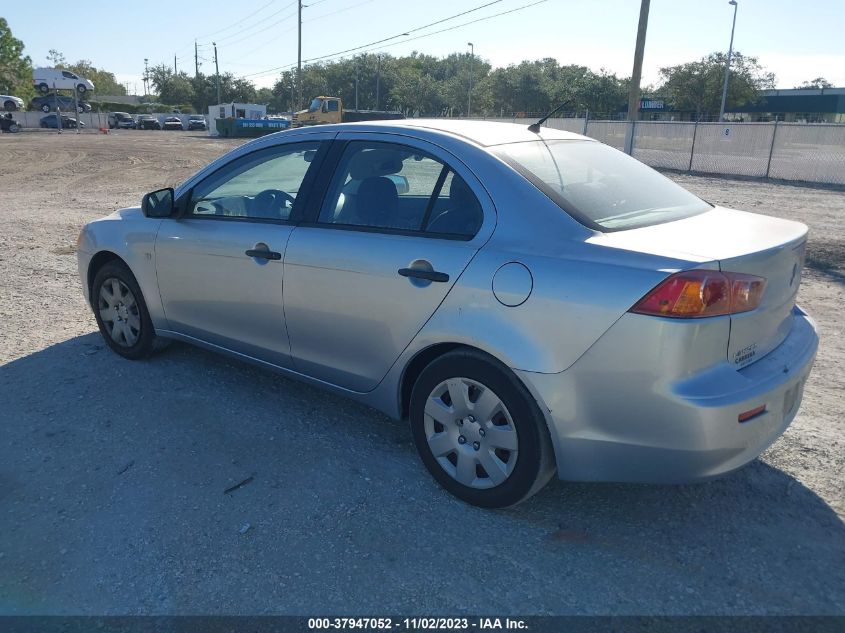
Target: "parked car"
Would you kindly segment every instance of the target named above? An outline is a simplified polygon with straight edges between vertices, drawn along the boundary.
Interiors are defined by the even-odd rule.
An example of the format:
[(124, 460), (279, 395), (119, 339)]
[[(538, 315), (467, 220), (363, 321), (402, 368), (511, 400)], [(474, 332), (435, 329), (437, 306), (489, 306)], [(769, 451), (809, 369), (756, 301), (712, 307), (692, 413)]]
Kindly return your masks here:
[(184, 127), (180, 118), (172, 116), (170, 117), (166, 117), (164, 121), (163, 128), (165, 130), (184, 130)]
[(190, 115), (188, 118), (188, 130), (207, 130), (207, 124), (204, 115)]
[(795, 416), (819, 345), (814, 322), (796, 305), (808, 228), (800, 223), (711, 205), (635, 159), (592, 139), (558, 130), (479, 121), (407, 120), (309, 127), (263, 137), (234, 149), (176, 187), (148, 193), (140, 205), (87, 224), (79, 236), (78, 263), (83, 289), (107, 346), (126, 359), (146, 358), (166, 339), (178, 339), (232, 355), (356, 399), (408, 422), (422, 462), (442, 486), (466, 502), (489, 507), (512, 506), (540, 489), (554, 473), (566, 480), (672, 482), (702, 480), (728, 473), (750, 462), (780, 436)]
[(25, 105), (24, 101), (20, 98), (15, 96), (7, 95), (0, 95), (0, 101), (3, 105), (4, 110), (9, 111), (13, 111), (20, 110), (24, 109)]
[(64, 90), (76, 90), (80, 95), (84, 95), (89, 91), (94, 91), (94, 86), (92, 82), (69, 71), (55, 68), (37, 68), (33, 70), (33, 82), (36, 89), (43, 94), (47, 94), (51, 90), (55, 89)]
[[(87, 127), (83, 121), (79, 121), (75, 118), (62, 114), (61, 116), (62, 128), (77, 128), (77, 126), (81, 128)], [(40, 119), (40, 128), (51, 128), (58, 129), (57, 118), (57, 114), (50, 114)]]
[(125, 112), (113, 112), (108, 115), (108, 125), (110, 129), (135, 129), (137, 126), (136, 122), (130, 114)]
[(76, 111), (80, 113), (89, 112), (93, 109), (90, 104), (84, 101), (74, 99), (70, 97), (60, 95), (50, 94), (44, 96), (40, 96), (33, 98), (30, 104), (30, 108), (40, 110), (44, 113), (54, 111), (59, 108), (64, 112)]
[(11, 113), (9, 111), (0, 117), (0, 130), (4, 133), (16, 133), (20, 131), (20, 124), (16, 121), (14, 119)]
[(152, 115), (146, 114), (142, 114), (138, 116), (136, 125), (138, 129), (148, 129), (161, 130), (162, 126), (158, 119)]

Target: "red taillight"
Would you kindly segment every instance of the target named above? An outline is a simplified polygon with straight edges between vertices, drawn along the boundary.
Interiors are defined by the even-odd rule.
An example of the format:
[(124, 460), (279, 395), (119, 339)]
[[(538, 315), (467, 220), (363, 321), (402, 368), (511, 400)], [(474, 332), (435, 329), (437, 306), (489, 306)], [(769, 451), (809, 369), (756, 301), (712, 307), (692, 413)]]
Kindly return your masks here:
[(699, 269), (672, 274), (638, 302), (630, 311), (636, 313), (650, 315), (680, 318), (696, 318), (723, 315), (749, 311), (759, 307), (767, 280), (752, 275)]

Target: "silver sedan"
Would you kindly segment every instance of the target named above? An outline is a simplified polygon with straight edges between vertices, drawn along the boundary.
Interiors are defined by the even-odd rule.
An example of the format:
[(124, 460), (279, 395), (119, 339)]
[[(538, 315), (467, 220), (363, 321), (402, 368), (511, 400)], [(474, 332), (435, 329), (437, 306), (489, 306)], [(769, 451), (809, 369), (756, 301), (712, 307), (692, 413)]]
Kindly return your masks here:
[(148, 193), (140, 208), (123, 209), (85, 226), (79, 238), (78, 263), (83, 289), (107, 345), (126, 359), (143, 359), (171, 338), (219, 351), (364, 402), (395, 418), (408, 420), (423, 464), (444, 488), (469, 503), (490, 507), (513, 506), (536, 492), (555, 474), (567, 480), (669, 482), (700, 480), (730, 472), (753, 460), (785, 430), (797, 412), (819, 342), (813, 321), (795, 305), (808, 230), (800, 223), (712, 206), (630, 157), (590, 139), (560, 131), (509, 124), (415, 120), (303, 128), (263, 137), (233, 150), (175, 188)]

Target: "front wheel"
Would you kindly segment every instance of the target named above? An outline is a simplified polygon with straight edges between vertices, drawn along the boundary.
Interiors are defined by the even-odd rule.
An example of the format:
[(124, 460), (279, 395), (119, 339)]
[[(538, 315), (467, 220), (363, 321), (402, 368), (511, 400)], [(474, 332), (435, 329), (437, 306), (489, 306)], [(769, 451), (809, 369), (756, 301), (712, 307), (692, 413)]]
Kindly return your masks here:
[(82, 84), (78, 84), (76, 88), (78, 94), (81, 95), (85, 95), (87, 91), (87, 87)]
[(51, 111), (51, 107), (47, 104), (43, 104), (41, 107), (42, 112), (48, 113)]
[(92, 287), (92, 302), (96, 320), (102, 336), (111, 349), (121, 356), (131, 360), (138, 360), (148, 357), (156, 349), (156, 336), (141, 290), (131, 272), (126, 265), (120, 262), (113, 261), (107, 263), (96, 273)]
[(4, 109), (7, 111), (13, 111), (17, 110), (17, 104), (10, 100), (8, 100), (4, 102)]
[(38, 88), (39, 92), (43, 94), (47, 94), (50, 90), (48, 85), (45, 83), (39, 83)]
[(456, 350), (440, 357), (423, 370), (413, 388), (410, 407), (410, 423), (414, 441), (423, 463), (435, 479), (450, 493), (470, 504), (492, 508), (508, 507), (523, 501), (541, 489), (554, 473), (553, 451), (545, 421), (535, 401), (525, 387), (509, 369), (491, 357), (473, 350)]

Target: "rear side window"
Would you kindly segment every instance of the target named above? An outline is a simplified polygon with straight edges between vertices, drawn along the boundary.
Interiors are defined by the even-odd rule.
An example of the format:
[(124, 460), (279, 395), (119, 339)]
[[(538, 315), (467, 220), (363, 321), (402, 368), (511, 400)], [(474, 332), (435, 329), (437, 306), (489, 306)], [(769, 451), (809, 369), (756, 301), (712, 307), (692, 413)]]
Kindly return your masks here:
[(710, 205), (651, 168), (621, 152), (600, 143), (591, 141), (566, 140), (548, 141), (538, 140), (496, 146), (491, 150), (520, 172), (565, 211), (587, 226), (602, 231), (616, 231), (663, 223), (681, 219), (710, 210)]
[(481, 226), (483, 215), (481, 207), (476, 197), (460, 176), (440, 160), (415, 148), (397, 144), (372, 142), (352, 142), (347, 147), (340, 161), (318, 220), (321, 223), (365, 228), (416, 232), (460, 239), (471, 239)]

